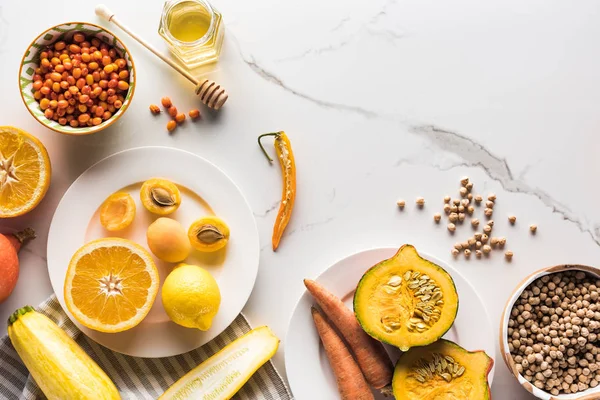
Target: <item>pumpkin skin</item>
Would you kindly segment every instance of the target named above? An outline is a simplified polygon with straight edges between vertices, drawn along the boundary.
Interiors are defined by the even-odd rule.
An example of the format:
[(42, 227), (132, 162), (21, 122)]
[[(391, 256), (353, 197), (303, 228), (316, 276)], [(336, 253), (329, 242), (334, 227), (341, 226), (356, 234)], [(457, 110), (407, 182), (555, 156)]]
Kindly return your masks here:
[(419, 256), (413, 245), (403, 245), (394, 256), (375, 265), (365, 273), (358, 284), (354, 297), (354, 308), (357, 319), (366, 333), (378, 340), (406, 351), (415, 346), (425, 346), (434, 342), (443, 336), (451, 327), (456, 317), (459, 303), (458, 296), (453, 279), (443, 268)]
[[(467, 399), (472, 400), (491, 400), (491, 393), (487, 377), (493, 366), (493, 360), (483, 351), (470, 352), (453, 342), (442, 339), (432, 344), (424, 347), (416, 347), (401, 356), (395, 368), (392, 386), (394, 395), (397, 399), (414, 400), (428, 399), (445, 400)], [(424, 364), (441, 364), (441, 373), (436, 369), (432, 373)], [(453, 365), (457, 365), (457, 369), (455, 373)], [(451, 367), (453, 372), (449, 373)]]

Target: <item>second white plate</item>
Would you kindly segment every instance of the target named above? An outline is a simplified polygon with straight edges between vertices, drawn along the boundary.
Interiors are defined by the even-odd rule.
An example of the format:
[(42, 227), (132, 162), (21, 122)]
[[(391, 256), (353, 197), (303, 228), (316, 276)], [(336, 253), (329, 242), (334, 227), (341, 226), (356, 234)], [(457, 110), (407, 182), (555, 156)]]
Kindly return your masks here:
[[(84, 172), (65, 193), (54, 215), (50, 228), (48, 240), (48, 270), (53, 288), (59, 301), (73, 322), (89, 337), (100, 344), (120, 353), (142, 357), (164, 357), (184, 353), (203, 345), (222, 332), (242, 310), (253, 288), (258, 269), (259, 257), (259, 238), (253, 214), (242, 193), (227, 175), (207, 160), (186, 151), (163, 147), (142, 147), (121, 152), (103, 159)], [(168, 216), (181, 222), (185, 229), (197, 218), (214, 212), (226, 221), (231, 231), (231, 236), (225, 252), (218, 252), (221, 257), (215, 257), (213, 253), (204, 254), (195, 251), (186, 261), (207, 268), (218, 282), (222, 298), (220, 308), (210, 329), (206, 332), (182, 327), (171, 322), (162, 307), (160, 291), (148, 316), (136, 327), (127, 331), (113, 334), (99, 332), (85, 328), (72, 317), (65, 306), (63, 290), (65, 275), (71, 258), (78, 248), (88, 241), (101, 237), (116, 236), (131, 239), (146, 247), (146, 228), (157, 217), (147, 212), (140, 203), (139, 188), (142, 182), (153, 177), (163, 177), (179, 185), (182, 193), (182, 203), (179, 210)], [(129, 191), (136, 202), (137, 214), (134, 223), (124, 231), (113, 233), (105, 231), (100, 225), (97, 211), (102, 202), (112, 193), (121, 190)], [(162, 282), (173, 266), (155, 259)]]
[[(339, 398), (336, 382), (313, 322), (310, 309), (315, 303), (310, 294), (306, 291), (299, 301), (292, 315), (285, 343), (285, 366), (291, 390), (297, 400), (334, 400)], [(454, 325), (443, 337), (457, 343), (468, 350), (484, 350), (490, 357), (495, 358), (495, 337), (491, 321), (481, 300), (471, 285), (454, 269), (447, 264), (421, 252), (421, 256), (441, 266), (452, 276), (459, 296), (459, 309)], [(320, 275), (316, 280), (331, 292), (342, 299), (350, 308), (356, 286), (366, 270), (383, 260), (390, 258), (397, 252), (397, 248), (377, 248), (356, 253), (339, 261)], [(398, 359), (399, 353), (396, 349), (386, 346), (394, 362)], [(489, 372), (488, 381), (491, 386), (495, 368)], [(374, 392), (376, 399), (386, 399), (381, 395)]]

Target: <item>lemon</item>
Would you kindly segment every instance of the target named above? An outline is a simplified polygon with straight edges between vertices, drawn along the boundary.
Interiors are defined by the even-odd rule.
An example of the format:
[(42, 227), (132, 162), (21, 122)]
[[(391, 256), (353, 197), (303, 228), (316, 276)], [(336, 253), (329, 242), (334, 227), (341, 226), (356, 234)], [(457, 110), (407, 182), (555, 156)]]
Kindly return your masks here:
[(213, 318), (217, 314), (221, 300), (220, 290), (216, 281), (209, 272), (198, 266), (186, 264), (178, 264), (165, 280), (162, 289), (162, 300), (164, 308), (170, 319), (179, 325), (190, 328), (195, 328), (205, 331), (211, 327)]

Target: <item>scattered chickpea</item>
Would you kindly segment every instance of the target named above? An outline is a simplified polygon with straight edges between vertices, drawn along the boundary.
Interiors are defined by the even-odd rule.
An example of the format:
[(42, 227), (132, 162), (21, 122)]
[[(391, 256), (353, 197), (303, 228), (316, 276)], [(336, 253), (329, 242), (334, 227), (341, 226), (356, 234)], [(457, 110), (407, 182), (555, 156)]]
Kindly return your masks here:
[(467, 183), (465, 186), (469, 192), (470, 191), (473, 189), (473, 183), (471, 182)]
[(150, 110), (152, 114), (159, 114), (161, 112), (159, 107), (157, 105), (151, 104), (149, 107)]
[(496, 237), (492, 237), (490, 240), (491, 247), (492, 246), (494, 246), (498, 245), (499, 241), (499, 238)]
[(529, 228), (531, 233), (534, 234), (536, 233), (537, 229), (537, 225), (533, 224), (531, 224)]
[(443, 211), (444, 209), (444, 211), (447, 215), (450, 214), (451, 210), (451, 206), (448, 204), (444, 204)]
[(452, 211), (450, 212), (458, 213), (458, 207), (456, 205), (452, 205), (450, 210)]
[(416, 205), (420, 208), (423, 208), (425, 204), (425, 199), (422, 197), (417, 197), (415, 203), (416, 201)]
[(165, 97), (161, 98), (161, 103), (164, 108), (169, 109), (171, 106), (172, 108), (172, 102), (170, 98), (168, 97)]
[(454, 248), (451, 251), (452, 255), (455, 257), (457, 257), (460, 253), (460, 251)]
[(437, 214), (434, 214), (433, 218), (435, 222), (435, 223), (439, 223), (441, 220), (441, 214), (439, 213), (435, 213)]
[(471, 205), (467, 207), (467, 212), (470, 216), (471, 215), (473, 214), (475, 210), (473, 206), (471, 206)]
[(468, 243), (469, 247), (472, 247), (476, 245), (476, 240), (473, 236), (472, 238), (468, 239)]
[(508, 261), (512, 260), (512, 258), (514, 254), (512, 251), (508, 250), (505, 253), (505, 257)]
[(483, 199), (481, 195), (477, 195), (474, 197), (475, 203), (479, 205), (483, 200)]
[(460, 181), (462, 186), (466, 186), (469, 182), (469, 177), (466, 176), (462, 178), (461, 179)]
[(494, 201), (496, 200), (496, 194), (492, 193), (491, 192), (488, 196), (488, 200), (493, 202)]
[(175, 129), (177, 125), (176, 121), (172, 120), (170, 120), (167, 124), (167, 129), (170, 133), (171, 132)]
[(471, 220), (471, 225), (474, 227), (478, 227), (479, 223), (480, 223), (479, 219), (475, 218)]
[(452, 203), (456, 206), (460, 205), (460, 201), (462, 200), (458, 199), (454, 199), (453, 198)]
[(461, 200), (461, 205), (464, 207), (468, 207), (470, 203), (470, 200), (466, 198)]
[(405, 204), (405, 200), (401, 199), (397, 201), (397, 205), (400, 209), (404, 209), (406, 202)]
[(467, 249), (464, 250), (464, 255), (467, 259), (468, 258), (471, 256), (471, 250), (467, 248)]
[(447, 228), (449, 232), (454, 233), (456, 229), (456, 225), (453, 223), (448, 223)]
[(200, 117), (200, 111), (197, 109), (191, 109), (188, 114), (191, 119), (194, 120)]
[(483, 245), (482, 250), (484, 254), (488, 254), (490, 253), (492, 249), (490, 245), (486, 244), (487, 245)]
[(508, 216), (508, 220), (511, 225), (514, 225), (516, 221), (517, 217), (513, 215), (509, 215), (511, 216)]
[(474, 236), (475, 239), (479, 241), (480, 239), (481, 241), (482, 233), (475, 233)]
[(506, 238), (502, 237), (500, 237), (498, 242), (499, 246), (504, 247), (506, 243)]
[(459, 213), (458, 216), (458, 220), (459, 222), (463, 222), (465, 220), (466, 216), (464, 213)]
[(491, 233), (492, 229), (493, 228), (489, 225), (485, 225), (483, 228), (483, 232), (489, 235)]
[(458, 212), (460, 213), (464, 213), (465, 211), (465, 207), (463, 205), (459, 205), (457, 208)]
[(487, 226), (488, 225), (491, 227), (495, 226), (494, 225), (494, 220), (490, 220), (487, 222)]
[(177, 108), (175, 106), (171, 106), (168, 108), (168, 112), (171, 117), (174, 118), (177, 116), (178, 112)]
[(483, 253), (482, 252), (481, 250), (477, 249), (476, 251), (475, 249), (475, 254), (477, 258), (481, 258)]
[(463, 248), (462, 244), (460, 243), (456, 243), (454, 246), (454, 248), (458, 250), (462, 250)]
[(485, 208), (484, 213), (485, 216), (487, 217), (491, 217), (493, 214), (493, 209), (491, 208)]
[(175, 121), (180, 124), (184, 122), (186, 117), (184, 113), (178, 113), (175, 117)]
[(490, 200), (486, 201), (485, 206), (488, 208), (492, 209), (494, 207), (495, 203), (492, 201), (488, 201)]
[(467, 200), (468, 198), (469, 202), (473, 201), (473, 195), (472, 193), (468, 193), (467, 196)]
[(476, 241), (475, 247), (478, 249), (482, 247), (482, 242), (480, 241)]
[(468, 191), (465, 187), (461, 187), (459, 191), (460, 194), (463, 198), (467, 196), (468, 192)]
[(484, 244), (488, 242), (489, 238), (490, 237), (486, 234), (484, 232), (481, 236), (481, 242), (484, 243)]
[(454, 212), (450, 213), (448, 218), (450, 222), (456, 222), (458, 219), (458, 214)]

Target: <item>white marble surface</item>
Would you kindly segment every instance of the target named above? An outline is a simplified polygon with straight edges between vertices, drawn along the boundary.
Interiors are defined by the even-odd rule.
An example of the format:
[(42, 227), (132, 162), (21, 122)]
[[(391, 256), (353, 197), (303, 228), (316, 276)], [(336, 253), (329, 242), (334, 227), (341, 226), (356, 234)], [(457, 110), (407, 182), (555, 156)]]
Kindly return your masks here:
[[(453, 264), (475, 285), (495, 324), (513, 287), (530, 272), (555, 263), (597, 263), (600, 255), (600, 212), (597, 204), (600, 158), (596, 154), (600, 145), (600, 54), (598, 50), (600, 3), (594, 0), (474, 1), (387, 0), (363, 1), (214, 1), (223, 13), (227, 27), (222, 59), (210, 76), (227, 87), (231, 98), (218, 117), (207, 116), (201, 124), (187, 124), (170, 137), (164, 130), (165, 119), (158, 121), (149, 115), (148, 105), (169, 94), (182, 111), (198, 104), (188, 83), (116, 29), (131, 50), (138, 70), (138, 85), (132, 105), (124, 117), (105, 132), (89, 137), (69, 137), (47, 130), (32, 119), (18, 97), (17, 73), (22, 53), (33, 38), (48, 26), (65, 21), (98, 21), (93, 12), (95, 2), (56, 0), (52, 2), (4, 0), (0, 1), (0, 123), (21, 127), (39, 137), (47, 146), (53, 165), (52, 185), (43, 203), (27, 216), (0, 223), (1, 228), (35, 227), (40, 237), (22, 251), (22, 275), (13, 296), (0, 307), (0, 329), (4, 331), (6, 317), (18, 306), (41, 303), (51, 292), (45, 262), (47, 230), (55, 207), (73, 180), (96, 161), (119, 150), (145, 145), (166, 145), (190, 150), (218, 164), (240, 185), (255, 212), (261, 236), (261, 265), (256, 287), (244, 311), (254, 325), (267, 324), (284, 339), (289, 316), (303, 289), (302, 278), (315, 276), (333, 262), (360, 249), (410, 243)], [(464, 226), (454, 238), (431, 221), (444, 193), (454, 194), (459, 177), (468, 174), (480, 192), (497, 192), (496, 233), (506, 235), (516, 258), (508, 265), (499, 252), (483, 261), (452, 260), (449, 247), (470, 230)], [(298, 171), (297, 207), (278, 253), (270, 251), (270, 236), (281, 187), (277, 169), (269, 167), (255, 142), (259, 132), (287, 130), (296, 151)], [(163, 2), (156, 0), (143, 2), (107, 0), (107, 4), (133, 29), (160, 48), (166, 49), (156, 31)], [(496, 400), (527, 398), (496, 353), (497, 369), (492, 391)], [(413, 208), (414, 197), (421, 195), (429, 201), (422, 212)], [(509, 212), (519, 216), (516, 228), (509, 228), (505, 216)], [(408, 201), (405, 212), (399, 212), (394, 204), (400, 196)], [(532, 237), (526, 228), (532, 221), (539, 225), (538, 235)], [(283, 372), (283, 350), (274, 357), (277, 367)]]

